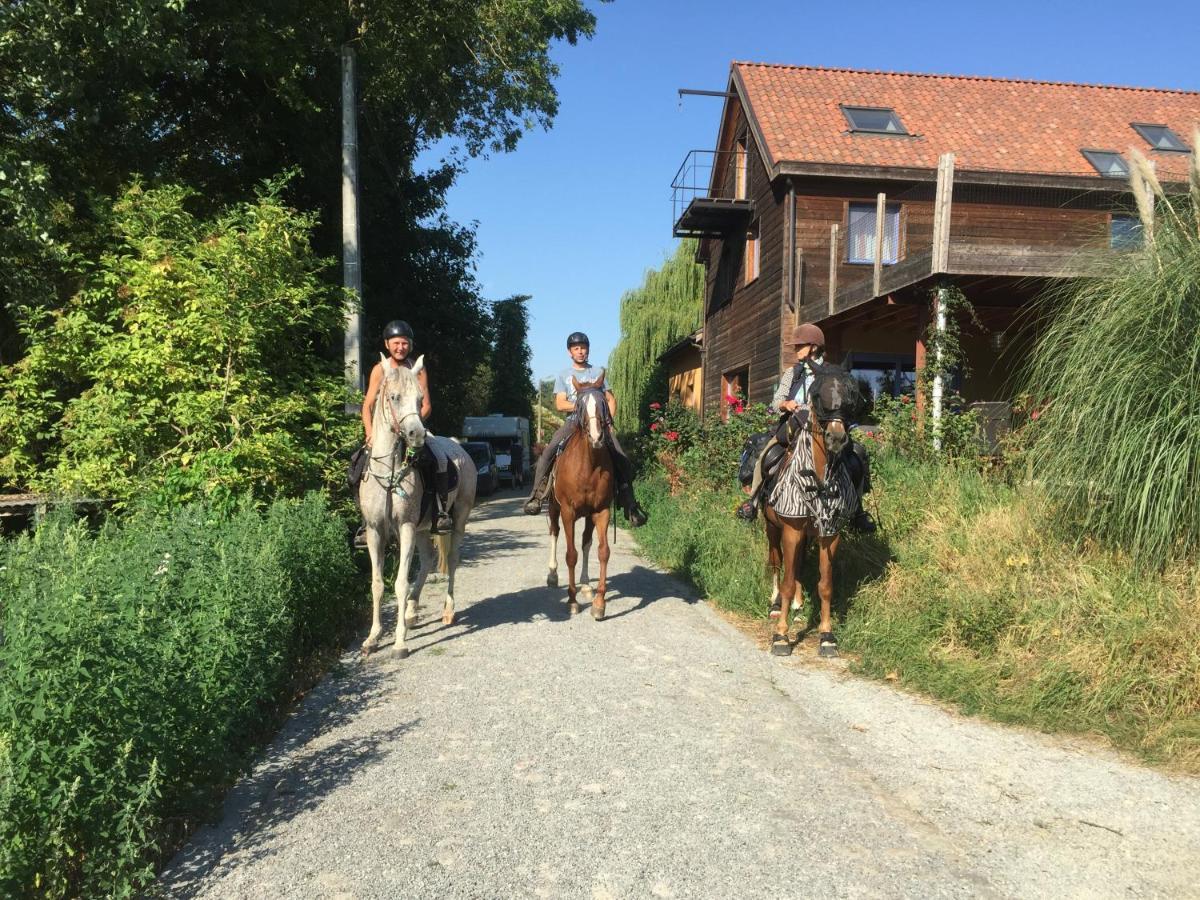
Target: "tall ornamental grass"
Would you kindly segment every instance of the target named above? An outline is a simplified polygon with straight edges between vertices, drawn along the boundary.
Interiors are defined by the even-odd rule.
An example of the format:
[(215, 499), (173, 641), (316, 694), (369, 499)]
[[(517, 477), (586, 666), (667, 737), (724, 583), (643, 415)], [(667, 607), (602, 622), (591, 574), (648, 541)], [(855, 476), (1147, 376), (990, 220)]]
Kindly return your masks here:
[(1047, 324), (1026, 371), (1023, 390), (1043, 402), (1029, 457), (1050, 501), (1063, 512), (1077, 534), (1095, 537), (1126, 552), (1135, 564), (1159, 568), (1173, 559), (1195, 558), (1200, 548), (1200, 178), (1200, 169), (1193, 156), (1189, 194), (1166, 195), (1145, 160), (1135, 154), (1131, 180), (1143, 224), (1143, 244), (1094, 278), (1076, 280), (1046, 296), (1040, 310)]
[(154, 863), (212, 804), (261, 741), (301, 676), (354, 620), (360, 591), (342, 526), (318, 495), (302, 500), (278, 501), (264, 512), (248, 508), (223, 516), (204, 506), (183, 507), (170, 516), (138, 514), (93, 533), (67, 517), (50, 518), (32, 534), (0, 546), (0, 897), (117, 897), (134, 895), (152, 878)]

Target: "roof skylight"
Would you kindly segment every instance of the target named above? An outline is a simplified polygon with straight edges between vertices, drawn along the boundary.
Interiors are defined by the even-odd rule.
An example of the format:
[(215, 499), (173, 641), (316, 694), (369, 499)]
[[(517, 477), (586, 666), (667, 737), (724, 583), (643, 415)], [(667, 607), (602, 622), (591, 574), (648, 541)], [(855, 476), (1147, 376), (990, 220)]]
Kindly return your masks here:
[(1189, 148), (1168, 126), (1137, 123), (1131, 123), (1133, 128), (1149, 143), (1154, 150), (1177, 151), (1188, 152)]
[(1119, 153), (1112, 151), (1088, 150), (1081, 150), (1081, 152), (1101, 176), (1116, 178), (1128, 178), (1129, 170), (1127, 165)]
[(881, 108), (850, 106), (842, 105), (841, 108), (850, 126), (850, 131), (886, 134), (907, 135), (908, 132), (892, 108)]

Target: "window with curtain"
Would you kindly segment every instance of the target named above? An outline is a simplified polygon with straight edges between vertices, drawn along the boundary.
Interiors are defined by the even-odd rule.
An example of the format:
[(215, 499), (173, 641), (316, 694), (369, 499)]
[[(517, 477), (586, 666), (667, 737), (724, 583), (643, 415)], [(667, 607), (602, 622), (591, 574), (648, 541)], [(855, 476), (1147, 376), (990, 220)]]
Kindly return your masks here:
[[(876, 203), (851, 203), (849, 209), (848, 237), (847, 242), (847, 261), (853, 263), (874, 263), (876, 216)], [(886, 265), (895, 264), (898, 260), (900, 240), (900, 204), (888, 204), (885, 209), (882, 251), (882, 262)]]

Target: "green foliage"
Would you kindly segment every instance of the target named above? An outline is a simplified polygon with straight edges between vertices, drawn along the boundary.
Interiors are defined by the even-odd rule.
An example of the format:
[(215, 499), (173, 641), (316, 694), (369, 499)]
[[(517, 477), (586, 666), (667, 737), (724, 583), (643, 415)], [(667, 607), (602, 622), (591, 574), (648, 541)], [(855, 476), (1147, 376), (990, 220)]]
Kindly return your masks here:
[(1054, 504), (1073, 523), (1077, 536), (1096, 536), (1111, 546), (1125, 548), (1138, 565), (1161, 566), (1174, 558), (1195, 560), (1200, 543), (1200, 374), (1200, 174), (1194, 176), (1194, 199), (1159, 197), (1156, 225), (1141, 249), (1129, 252), (1096, 277), (1071, 281), (1045, 297), (1040, 307), (1045, 329), (1026, 368), (1023, 390), (1045, 401), (1029, 453), (1033, 468)]
[(112, 211), (113, 244), (67, 307), (55, 313), (27, 309), (24, 324), (29, 351), (19, 363), (0, 373), (0, 479), (64, 492), (127, 499), (147, 490), (168, 503), (204, 496), (226, 504), (247, 491), (261, 497), (300, 493), (308, 486), (337, 483), (335, 454), (353, 440), (354, 426), (343, 413), (346, 397), (338, 371), (318, 354), (342, 323), (342, 296), (318, 278), (323, 265), (307, 244), (314, 217), (297, 213), (280, 202), (280, 181), (266, 186), (255, 203), (240, 204), (207, 221), (188, 212), (189, 191), (183, 188), (130, 189)]
[(608, 377), (618, 400), (616, 426), (620, 432), (633, 433), (642, 430), (649, 422), (649, 403), (666, 400), (667, 376), (657, 356), (699, 326), (704, 286), (704, 268), (695, 262), (696, 242), (685, 239), (660, 269), (648, 271), (640, 287), (626, 292), (621, 299), (620, 320), (621, 338), (609, 357)]
[(518, 416), (527, 418), (532, 415), (533, 381), (531, 367), (531, 352), (527, 341), (529, 317), (526, 302), (530, 299), (529, 295), (515, 295), (493, 305), (492, 313), (494, 340), (492, 351), (493, 369), (495, 374), (488, 411), (501, 413), (506, 416)]
[(655, 460), (666, 472), (676, 490), (682, 488), (720, 491), (730, 489), (735, 485), (740, 458), (745, 443), (752, 435), (774, 428), (779, 418), (763, 404), (746, 404), (737, 398), (729, 407), (725, 418), (713, 415), (701, 420), (694, 410), (674, 401), (664, 406), (655, 401), (650, 404), (649, 413), (652, 418), (646, 434), (639, 439), (639, 456), (647, 460)]
[(278, 502), (262, 513), (243, 505), (228, 517), (205, 505), (181, 507), (170, 518), (144, 511), (105, 525), (97, 534), (65, 516), (51, 517), (33, 533), (0, 546), (0, 621), (5, 640), (0, 645), (0, 894), (7, 896), (131, 896), (152, 877), (154, 860), (189, 826), (211, 813), (216, 794), (235, 776), (269, 728), (314, 654), (333, 649), (355, 617), (362, 591), (347, 549), (344, 528), (318, 495)]

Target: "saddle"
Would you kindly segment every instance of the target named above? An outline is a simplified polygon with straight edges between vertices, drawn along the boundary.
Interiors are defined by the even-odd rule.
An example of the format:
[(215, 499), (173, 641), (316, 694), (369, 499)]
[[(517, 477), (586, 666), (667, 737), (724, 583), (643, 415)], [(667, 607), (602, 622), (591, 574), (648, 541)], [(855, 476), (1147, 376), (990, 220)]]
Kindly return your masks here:
[[(432, 522), (434, 498), (436, 493), (437, 460), (429, 446), (425, 445), (414, 463), (414, 467), (421, 479), (423, 487), (420, 513), (418, 524), (427, 521)], [(450, 459), (447, 465), (447, 496), (456, 489), (460, 480), (459, 465), (456, 460)]]

